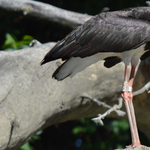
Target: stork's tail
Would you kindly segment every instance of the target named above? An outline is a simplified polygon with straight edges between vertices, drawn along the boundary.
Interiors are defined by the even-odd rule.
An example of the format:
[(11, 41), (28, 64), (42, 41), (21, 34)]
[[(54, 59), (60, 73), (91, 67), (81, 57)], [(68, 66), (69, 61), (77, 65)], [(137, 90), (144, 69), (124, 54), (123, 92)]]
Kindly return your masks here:
[(64, 62), (61, 66), (57, 68), (55, 72), (53, 73), (52, 77), (53, 77), (59, 81), (64, 79), (69, 76), (72, 77), (79, 72), (80, 72), (92, 64), (97, 62), (98, 60), (99, 62), (99, 58), (96, 58), (92, 56), (91, 57), (87, 57), (83, 58), (77, 57), (75, 58), (73, 57)]

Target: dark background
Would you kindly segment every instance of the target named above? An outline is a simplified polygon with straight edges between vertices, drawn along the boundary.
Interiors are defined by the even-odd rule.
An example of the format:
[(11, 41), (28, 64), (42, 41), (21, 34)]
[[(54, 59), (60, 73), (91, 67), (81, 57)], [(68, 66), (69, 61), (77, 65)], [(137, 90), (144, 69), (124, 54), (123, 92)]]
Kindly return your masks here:
[[(42, 131), (38, 132), (36, 136), (22, 147), (20, 150), (78, 150), (111, 150), (115, 148), (122, 148), (126, 146), (131, 144), (130, 132), (128, 122), (124, 120), (109, 119), (105, 119), (104, 122), (105, 126), (97, 125), (91, 121), (91, 118), (90, 118), (73, 121), (69, 121), (58, 125), (54, 125)], [(4, 10), (0, 10), (0, 34), (1, 32), (0, 41), (0, 50), (6, 50), (6, 36), (8, 32), (16, 41), (21, 41), (24, 35), (29, 35), (43, 43), (51, 41), (56, 41), (61, 40), (65, 36), (72, 30), (69, 28), (41, 20), (37, 20), (33, 18), (29, 18), (17, 13), (11, 12), (7, 12)], [(110, 11), (117, 10), (130, 7), (146, 6), (145, 0), (82, 0), (41, 0), (41, 2), (48, 3), (55, 6), (65, 9), (70, 10), (77, 12), (86, 13), (91, 15), (95, 15), (101, 12), (104, 7), (109, 7)], [(148, 139), (141, 133), (140, 134), (141, 140), (144, 145), (150, 146)]]

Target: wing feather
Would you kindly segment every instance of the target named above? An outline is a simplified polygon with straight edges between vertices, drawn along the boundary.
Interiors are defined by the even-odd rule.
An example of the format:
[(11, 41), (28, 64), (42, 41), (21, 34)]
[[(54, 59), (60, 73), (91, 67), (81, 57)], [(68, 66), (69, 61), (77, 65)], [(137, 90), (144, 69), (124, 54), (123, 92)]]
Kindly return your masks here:
[(150, 36), (149, 38), (150, 33), (149, 29), (150, 23), (147, 21), (150, 20), (150, 8), (146, 7), (142, 7), (138, 8), (132, 8), (125, 10), (112, 12), (108, 12), (102, 13), (93, 17), (84, 24), (80, 26), (76, 29), (74, 30), (67, 36), (62, 40), (57, 43), (47, 54), (41, 64), (60, 58), (64, 60), (68, 59), (71, 57), (81, 57), (81, 58), (93, 55), (94, 54), (101, 52), (114, 52), (118, 53), (129, 50), (134, 49), (140, 46), (150, 40)]

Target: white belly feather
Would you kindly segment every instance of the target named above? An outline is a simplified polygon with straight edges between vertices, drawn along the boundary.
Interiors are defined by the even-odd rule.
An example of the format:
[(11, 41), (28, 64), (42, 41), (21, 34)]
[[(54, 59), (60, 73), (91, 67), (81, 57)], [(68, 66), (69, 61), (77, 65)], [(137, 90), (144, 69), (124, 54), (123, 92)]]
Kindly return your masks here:
[(69, 59), (61, 66), (60, 67), (59, 71), (55, 74), (55, 78), (58, 78), (56, 79), (61, 80), (68, 76), (72, 77), (79, 72), (80, 72), (89, 66), (95, 63), (108, 57), (111, 57), (116, 56), (122, 59), (122, 60), (125, 64), (127, 67), (130, 63), (135, 66), (138, 64), (140, 58), (143, 54), (145, 52), (144, 49), (145, 45), (143, 45), (138, 48), (133, 50), (126, 51), (121, 53), (105, 52), (98, 53), (89, 57), (82, 58), (78, 57), (73, 57)]

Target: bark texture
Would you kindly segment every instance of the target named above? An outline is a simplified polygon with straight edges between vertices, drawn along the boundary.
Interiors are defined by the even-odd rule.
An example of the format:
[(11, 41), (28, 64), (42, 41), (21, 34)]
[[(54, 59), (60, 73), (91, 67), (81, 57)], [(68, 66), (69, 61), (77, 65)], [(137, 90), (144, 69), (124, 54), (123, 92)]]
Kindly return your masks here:
[[(38, 65), (46, 53), (55, 43), (48, 43), (42, 45), (17, 51), (0, 52), (0, 112), (1, 119), (0, 124), (0, 149), (14, 149), (18, 148), (32, 137), (37, 131), (54, 124), (85, 117), (92, 117), (97, 116), (98, 113), (102, 113), (106, 111), (106, 109), (98, 106), (88, 99), (81, 99), (81, 96), (95, 97), (111, 105), (117, 103), (117, 99), (120, 95), (123, 79), (124, 65), (121, 63), (110, 69), (104, 68), (103, 66), (103, 62), (99, 62), (89, 67), (71, 79), (69, 78), (59, 82), (51, 78), (51, 76), (54, 71), (61, 62), (59, 61), (54, 61), (43, 66)], [(150, 119), (150, 100), (149, 102), (150, 95), (144, 92), (141, 96), (136, 96), (134, 102), (138, 125), (139, 129), (145, 133), (150, 139), (150, 129), (149, 125)], [(141, 64), (135, 82), (135, 89), (142, 87), (150, 78), (150, 68), (149, 70), (150, 61), (148, 60)], [(117, 117), (115, 113), (111, 113), (109, 117)]]
[(91, 18), (91, 16), (86, 14), (77, 13), (72, 11), (65, 10), (51, 5), (49, 4), (44, 3), (30, 0), (0, 0), (0, 9), (3, 9), (9, 11), (18, 13), (22, 13), (25, 16), (35, 18), (39, 20), (43, 20), (47, 21), (54, 22), (63, 26), (65, 26), (69, 27), (73, 29), (78, 26), (82, 24), (87, 20)]

